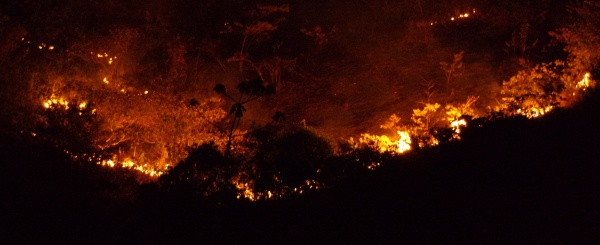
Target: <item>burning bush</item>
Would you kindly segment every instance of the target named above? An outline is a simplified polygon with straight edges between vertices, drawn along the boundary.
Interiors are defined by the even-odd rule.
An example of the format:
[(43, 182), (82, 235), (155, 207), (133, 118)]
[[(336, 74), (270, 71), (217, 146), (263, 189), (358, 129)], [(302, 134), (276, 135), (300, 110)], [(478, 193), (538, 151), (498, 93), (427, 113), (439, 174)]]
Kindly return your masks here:
[(590, 74), (576, 69), (569, 68), (568, 65), (561, 61), (556, 61), (549, 64), (543, 63), (534, 67), (520, 71), (508, 81), (503, 82), (502, 94), (506, 97), (502, 97), (503, 103), (500, 109), (509, 115), (515, 115), (520, 114), (530, 118), (540, 116), (548, 112), (558, 106), (566, 106), (571, 104), (578, 99), (578, 94), (590, 87), (594, 87), (594, 81), (589, 78)]

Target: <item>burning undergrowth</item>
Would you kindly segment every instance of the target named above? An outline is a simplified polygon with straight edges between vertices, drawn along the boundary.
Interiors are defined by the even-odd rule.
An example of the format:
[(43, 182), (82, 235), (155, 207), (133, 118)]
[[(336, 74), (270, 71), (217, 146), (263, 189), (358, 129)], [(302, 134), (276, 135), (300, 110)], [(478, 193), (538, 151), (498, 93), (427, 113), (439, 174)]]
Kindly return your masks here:
[[(282, 113), (278, 113), (269, 124), (252, 128), (245, 133), (239, 133), (234, 119), (229, 136), (215, 124), (217, 118), (207, 119), (210, 103), (220, 103), (218, 98), (200, 102), (193, 100), (193, 106), (183, 105), (169, 109), (173, 114), (164, 113), (157, 115), (154, 110), (141, 110), (136, 107), (113, 109), (103, 109), (92, 102), (70, 102), (54, 95), (41, 103), (41, 115), (45, 116), (42, 126), (30, 134), (52, 141), (75, 159), (80, 159), (110, 167), (136, 170), (151, 177), (159, 176), (158, 183), (163, 190), (226, 198), (245, 198), (251, 200), (275, 199), (294, 193), (300, 194), (332, 185), (349, 174), (363, 169), (374, 170), (388, 159), (411, 150), (434, 147), (445, 142), (460, 140), (461, 128), (468, 126), (471, 120), (478, 118), (489, 120), (500, 117), (522, 115), (531, 118), (539, 117), (564, 104), (573, 103), (574, 94), (583, 93), (595, 84), (588, 73), (583, 74), (580, 81), (552, 79), (559, 76), (553, 71), (541, 70), (541, 74), (520, 73), (504, 84), (503, 93), (513, 96), (502, 99), (504, 103), (483, 115), (477, 115), (471, 106), (479, 97), (469, 97), (464, 103), (441, 105), (437, 103), (424, 103), (423, 109), (414, 109), (410, 124), (403, 124), (398, 116), (392, 115), (381, 128), (395, 132), (394, 136), (364, 134), (356, 140), (352, 139), (335, 144), (312, 129), (304, 125), (285, 122)], [(131, 94), (116, 92), (120, 100), (133, 104), (140, 103), (166, 103), (168, 98), (153, 101), (147, 93)], [(237, 118), (243, 116), (242, 107), (233, 105), (231, 112)], [(214, 129), (201, 132), (194, 131), (199, 124)], [(238, 86), (238, 90), (254, 93), (259, 90), (248, 90), (248, 85)], [(214, 89), (221, 94), (227, 95), (220, 86)], [(214, 106), (219, 119), (225, 115)], [(522, 74), (533, 75), (536, 79), (525, 79)], [(116, 123), (104, 121), (119, 116)], [(205, 135), (204, 137), (190, 136), (192, 132)], [(550, 81), (560, 84), (544, 87)], [(155, 104), (152, 108), (160, 108), (160, 104)], [(135, 113), (127, 110), (138, 109)], [(535, 66), (533, 72), (540, 70)]]

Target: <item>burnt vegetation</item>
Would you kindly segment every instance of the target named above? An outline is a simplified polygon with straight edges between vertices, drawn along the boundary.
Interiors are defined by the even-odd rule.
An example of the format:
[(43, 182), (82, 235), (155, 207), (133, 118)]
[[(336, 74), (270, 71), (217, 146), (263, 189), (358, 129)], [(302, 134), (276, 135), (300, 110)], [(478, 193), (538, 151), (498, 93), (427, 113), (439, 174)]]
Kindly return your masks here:
[(340, 1), (273, 1), (235, 0), (219, 1), (163, 0), (139, 1), (4, 0), (0, 2), (0, 201), (0, 220), (10, 244), (59, 244), (235, 244), (244, 243), (293, 244), (484, 243), (593, 243), (599, 226), (597, 209), (600, 205), (599, 152), (600, 99), (594, 79), (600, 76), (600, 3), (596, 1), (571, 2), (558, 0), (506, 1)]

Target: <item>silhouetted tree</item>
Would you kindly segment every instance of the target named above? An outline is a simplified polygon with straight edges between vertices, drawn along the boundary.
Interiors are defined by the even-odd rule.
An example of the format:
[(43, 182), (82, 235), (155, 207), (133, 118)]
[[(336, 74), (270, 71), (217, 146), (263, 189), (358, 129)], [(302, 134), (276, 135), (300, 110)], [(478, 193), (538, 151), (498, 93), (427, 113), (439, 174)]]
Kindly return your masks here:
[[(276, 92), (274, 87), (272, 85), (264, 86), (262, 79), (256, 79), (248, 81), (238, 84), (237, 89), (240, 95), (237, 99), (228, 94), (225, 86), (221, 84), (217, 84), (213, 90), (217, 93), (224, 96), (234, 102), (231, 109), (229, 113), (235, 115), (231, 125), (228, 138), (225, 155), (228, 156), (230, 151), (232, 140), (233, 134), (239, 125), (241, 118), (246, 110), (245, 106), (243, 105), (258, 99), (264, 96), (273, 94)], [(196, 103), (192, 100), (190, 105), (194, 105)]]

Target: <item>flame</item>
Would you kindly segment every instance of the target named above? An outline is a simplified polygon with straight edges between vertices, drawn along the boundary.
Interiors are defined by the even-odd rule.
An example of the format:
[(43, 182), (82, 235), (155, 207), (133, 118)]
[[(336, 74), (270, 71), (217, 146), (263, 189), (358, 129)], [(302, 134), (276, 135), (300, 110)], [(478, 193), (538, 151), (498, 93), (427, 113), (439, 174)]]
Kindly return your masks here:
[(362, 134), (359, 142), (364, 143), (371, 146), (381, 152), (391, 152), (402, 153), (411, 149), (410, 145), (411, 141), (410, 134), (404, 131), (397, 131), (397, 133), (401, 138), (395, 141), (391, 141), (388, 136), (384, 135), (380, 136), (367, 134)]
[(517, 114), (519, 114), (531, 119), (532, 118), (536, 118), (542, 116), (546, 113), (550, 111), (554, 108), (553, 106), (549, 106), (544, 108), (531, 107), (533, 108), (523, 109), (519, 109), (517, 110)]
[(399, 140), (395, 142), (397, 147), (396, 151), (399, 153), (401, 153), (407, 151), (411, 149), (410, 145), (411, 143), (411, 139), (409, 134), (408, 133), (408, 132), (397, 131), (398, 135), (400, 135), (400, 139)]
[(56, 98), (56, 97), (53, 93), (50, 98), (50, 99), (43, 101), (42, 105), (47, 109), (48, 109), (53, 106), (59, 106), (57, 105), (63, 106), (65, 110), (68, 109), (69, 109), (69, 102), (65, 100), (61, 97), (62, 98)]
[(466, 126), (466, 121), (463, 119), (460, 120), (452, 121), (451, 126), (455, 131), (458, 135), (460, 132), (460, 126)]
[[(299, 186), (292, 189), (287, 186), (281, 189), (275, 190), (268, 190), (265, 192), (257, 192), (252, 189), (254, 184), (251, 180), (251, 182), (238, 181), (240, 180), (238, 179), (232, 181), (235, 185), (238, 190), (237, 199), (245, 198), (251, 201), (266, 200), (272, 199), (273, 200), (283, 196), (292, 194), (294, 193), (303, 194), (305, 190), (318, 189), (325, 187), (321, 183), (315, 180), (306, 180)], [(280, 183), (282, 182), (275, 175), (274, 179)]]
[[(138, 165), (134, 162), (130, 160), (126, 160), (121, 163), (122, 168), (133, 169), (131, 170), (136, 170), (144, 174), (152, 176), (157, 176), (157, 177), (163, 174), (164, 174), (164, 172), (148, 167), (147, 164), (142, 165)], [(117, 164), (112, 160), (102, 160), (104, 161), (99, 161), (97, 164), (108, 167), (114, 168)], [(167, 166), (165, 169), (169, 168)], [(77, 158), (76, 156), (73, 158)]]
[(590, 81), (589, 76), (590, 78), (590, 73), (586, 73), (584, 76), (584, 77), (576, 86), (576, 88), (584, 88), (583, 90), (585, 91), (585, 87), (586, 88), (590, 86)]

